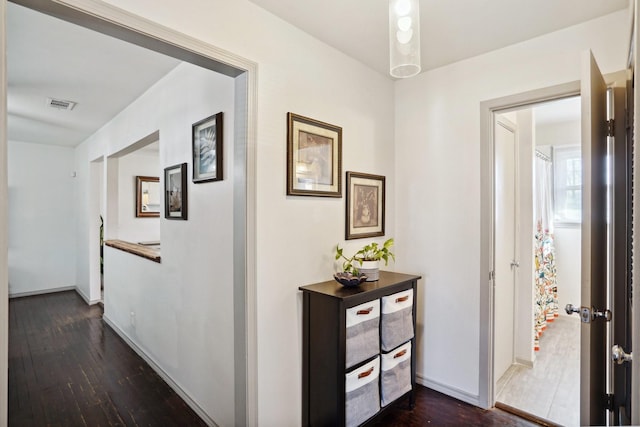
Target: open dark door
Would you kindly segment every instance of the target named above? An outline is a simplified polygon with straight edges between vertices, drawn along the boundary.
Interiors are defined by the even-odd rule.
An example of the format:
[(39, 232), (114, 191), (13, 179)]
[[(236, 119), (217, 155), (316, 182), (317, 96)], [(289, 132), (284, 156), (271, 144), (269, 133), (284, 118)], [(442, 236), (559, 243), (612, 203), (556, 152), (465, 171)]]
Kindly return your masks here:
[(627, 425), (631, 423), (631, 388), (632, 382), (630, 356), (624, 351), (631, 348), (632, 328), (631, 256), (632, 240), (632, 189), (631, 136), (627, 128), (626, 111), (630, 109), (627, 76), (624, 72), (611, 76), (615, 81), (607, 88), (593, 57), (589, 52), (583, 61), (582, 102), (583, 209), (582, 240), (582, 289), (580, 314), (582, 319), (581, 338), (581, 425)]
[(583, 57), (581, 90), (582, 106), (582, 153), (583, 165), (581, 283), (582, 281), (580, 315), (582, 320), (581, 331), (581, 368), (580, 421), (581, 425), (605, 425), (607, 420), (606, 401), (607, 392), (606, 388), (607, 352), (606, 319), (601, 316), (607, 308), (607, 265), (606, 182), (607, 126), (606, 95), (607, 87), (593, 55), (589, 52)]
[(611, 175), (610, 182), (612, 186), (611, 203), (613, 211), (611, 216), (610, 241), (613, 248), (611, 265), (614, 271), (610, 274), (613, 294), (610, 298), (612, 317), (611, 343), (612, 345), (612, 370), (611, 375), (613, 396), (610, 401), (613, 407), (609, 425), (631, 425), (631, 364), (625, 351), (631, 351), (632, 337), (632, 296), (631, 277), (632, 255), (632, 182), (632, 138), (631, 127), (626, 119), (628, 112), (633, 112), (633, 101), (632, 86), (627, 74), (616, 80), (613, 86), (609, 88), (609, 104), (613, 106), (613, 113), (614, 126), (610, 127), (614, 134), (610, 139)]

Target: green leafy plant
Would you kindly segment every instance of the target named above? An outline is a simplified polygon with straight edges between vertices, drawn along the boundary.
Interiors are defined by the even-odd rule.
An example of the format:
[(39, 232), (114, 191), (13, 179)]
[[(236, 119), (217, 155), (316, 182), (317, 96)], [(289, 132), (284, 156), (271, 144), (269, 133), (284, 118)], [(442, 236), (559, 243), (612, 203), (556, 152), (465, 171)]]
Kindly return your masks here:
[(376, 241), (366, 245), (356, 252), (353, 256), (349, 257), (344, 255), (344, 248), (340, 248), (337, 244), (335, 258), (337, 260), (344, 259), (342, 267), (344, 272), (349, 273), (355, 276), (359, 275), (359, 270), (356, 266), (356, 264), (361, 264), (362, 261), (378, 261), (383, 260), (387, 266), (389, 258), (393, 259), (395, 262), (395, 256), (390, 249), (393, 245), (395, 241), (391, 237), (380, 246)]

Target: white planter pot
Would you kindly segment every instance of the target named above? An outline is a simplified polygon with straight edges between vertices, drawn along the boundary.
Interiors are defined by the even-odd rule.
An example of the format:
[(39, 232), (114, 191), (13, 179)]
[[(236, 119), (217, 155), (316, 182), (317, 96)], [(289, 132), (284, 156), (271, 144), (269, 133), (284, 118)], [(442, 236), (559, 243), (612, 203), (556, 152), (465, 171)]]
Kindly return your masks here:
[(379, 261), (363, 261), (357, 263), (356, 266), (359, 269), (360, 273), (367, 275), (367, 281), (377, 281), (379, 278)]

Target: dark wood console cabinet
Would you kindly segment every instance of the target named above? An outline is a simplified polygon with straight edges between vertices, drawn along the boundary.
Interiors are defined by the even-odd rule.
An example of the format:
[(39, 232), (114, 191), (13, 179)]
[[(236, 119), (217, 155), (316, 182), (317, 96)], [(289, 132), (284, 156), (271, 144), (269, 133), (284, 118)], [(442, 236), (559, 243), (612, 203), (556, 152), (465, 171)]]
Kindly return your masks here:
[[(357, 287), (343, 287), (334, 280), (300, 287), (303, 294), (303, 327), (302, 418), (302, 426), (345, 426), (353, 422), (353, 418), (347, 412), (347, 397), (346, 375), (376, 359), (388, 358), (394, 350), (384, 351), (383, 323), (392, 315), (384, 315), (382, 307), (390, 307), (387, 303), (397, 295), (405, 295), (394, 300), (411, 305), (410, 315), (405, 311), (404, 329), (412, 328), (411, 338), (405, 340), (404, 346), (410, 348), (410, 359), (406, 360), (409, 354), (405, 356), (403, 381), (407, 382), (403, 389), (407, 389), (410, 381), (410, 390), (380, 407), (376, 413), (358, 425), (373, 424), (376, 420), (388, 407), (402, 399), (408, 398), (409, 405), (413, 408), (414, 400), (416, 360), (415, 350), (416, 310), (417, 282), (421, 276), (381, 271), (379, 280), (374, 282), (366, 282)], [(347, 353), (355, 351), (347, 349), (347, 312), (353, 319), (355, 309), (361, 315), (363, 303), (369, 311), (375, 306), (379, 308), (378, 332), (380, 340), (377, 354), (347, 367)], [(388, 376), (384, 376), (386, 386), (382, 384), (382, 369), (378, 368), (380, 373), (377, 382), (378, 398), (382, 401), (384, 397), (384, 387), (391, 388), (388, 384)], [(365, 341), (367, 346), (371, 346), (370, 334)], [(408, 377), (408, 363), (410, 363), (410, 380)], [(405, 352), (399, 352), (395, 357), (402, 356)], [(357, 377), (369, 375), (368, 371)], [(389, 321), (384, 330), (389, 330)], [(375, 380), (369, 380), (372, 387)]]

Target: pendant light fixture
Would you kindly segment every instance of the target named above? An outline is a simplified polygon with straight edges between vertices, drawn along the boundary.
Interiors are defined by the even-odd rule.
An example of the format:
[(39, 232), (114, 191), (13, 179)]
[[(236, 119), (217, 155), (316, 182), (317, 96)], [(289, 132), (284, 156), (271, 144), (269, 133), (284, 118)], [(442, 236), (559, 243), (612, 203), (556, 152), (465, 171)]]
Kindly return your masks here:
[(390, 75), (397, 78), (405, 78), (415, 76), (421, 71), (420, 52), (420, 27), (419, 0), (389, 0), (389, 31), (390, 53)]

